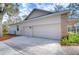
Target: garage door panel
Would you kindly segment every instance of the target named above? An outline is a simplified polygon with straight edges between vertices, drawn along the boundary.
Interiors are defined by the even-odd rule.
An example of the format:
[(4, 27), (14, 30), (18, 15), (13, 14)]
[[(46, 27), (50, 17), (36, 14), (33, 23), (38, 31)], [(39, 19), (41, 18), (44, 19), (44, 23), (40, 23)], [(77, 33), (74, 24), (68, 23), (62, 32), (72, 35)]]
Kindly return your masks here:
[(51, 25), (42, 25), (34, 26), (33, 29), (33, 36), (40, 37), (48, 38), (55, 39), (59, 39), (61, 35), (60, 34), (60, 25), (58, 24), (53, 24)]

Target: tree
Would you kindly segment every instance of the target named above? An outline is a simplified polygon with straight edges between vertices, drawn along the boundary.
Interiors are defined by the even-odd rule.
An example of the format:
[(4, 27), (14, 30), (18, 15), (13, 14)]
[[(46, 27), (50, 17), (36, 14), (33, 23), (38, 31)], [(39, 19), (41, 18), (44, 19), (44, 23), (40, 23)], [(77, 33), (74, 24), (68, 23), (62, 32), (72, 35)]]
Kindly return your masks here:
[(67, 7), (71, 12), (71, 14), (76, 16), (79, 17), (78, 14), (79, 16), (79, 4), (77, 3), (70, 3)]
[[(6, 12), (9, 16), (9, 18), (14, 15), (18, 13), (19, 10), (17, 6), (18, 6), (17, 2), (16, 4), (6, 3), (0, 3), (0, 36), (2, 36), (2, 22), (3, 16)], [(16, 6), (16, 7), (15, 8), (15, 6)]]
[(57, 5), (56, 3), (54, 8), (56, 12), (65, 10), (65, 9), (62, 5), (58, 4)]
[(79, 9), (79, 4), (77, 3), (71, 3), (66, 7), (70, 9), (68, 10), (72, 10), (75, 11)]

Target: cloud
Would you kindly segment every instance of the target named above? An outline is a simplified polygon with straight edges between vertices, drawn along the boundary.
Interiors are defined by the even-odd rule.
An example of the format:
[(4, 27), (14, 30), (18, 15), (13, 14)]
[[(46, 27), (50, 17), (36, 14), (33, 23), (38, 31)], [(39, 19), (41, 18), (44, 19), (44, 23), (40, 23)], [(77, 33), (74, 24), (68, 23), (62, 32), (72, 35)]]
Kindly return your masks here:
[[(20, 15), (22, 16), (23, 15), (27, 15), (35, 8), (46, 10), (50, 11), (54, 11), (54, 8), (56, 3), (22, 3), (20, 7)], [(67, 4), (62, 3), (64, 4), (60, 3), (60, 5), (62, 5), (66, 7), (68, 4), (66, 3)]]
[(33, 7), (29, 7), (32, 5), (28, 3), (22, 3), (20, 7), (20, 16), (24, 15), (28, 15), (32, 10)]
[(49, 10), (47, 11), (51, 10), (54, 10), (54, 4), (52, 3), (44, 3), (40, 4), (36, 4), (37, 8), (45, 10)]
[(22, 3), (20, 7), (20, 15), (25, 15), (26, 14), (27, 15), (35, 8), (47, 10), (54, 10), (53, 5), (54, 4), (49, 3), (51, 4), (47, 3), (34, 3), (36, 4), (32, 3)]

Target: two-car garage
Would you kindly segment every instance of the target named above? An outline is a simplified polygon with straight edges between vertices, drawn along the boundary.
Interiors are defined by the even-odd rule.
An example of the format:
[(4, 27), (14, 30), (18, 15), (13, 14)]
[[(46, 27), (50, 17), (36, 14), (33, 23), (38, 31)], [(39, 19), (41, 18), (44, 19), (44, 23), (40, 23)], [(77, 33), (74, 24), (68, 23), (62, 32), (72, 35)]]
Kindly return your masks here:
[(60, 15), (52, 15), (48, 17), (39, 18), (28, 20), (27, 20), (23, 23), (18, 25), (19, 26), (19, 30), (17, 31), (17, 24), (13, 25), (10, 26), (10, 31), (11, 33), (9, 34), (15, 33), (16, 30), (16, 34), (19, 35), (29, 36), (34, 37), (48, 38), (51, 39), (60, 39), (61, 37), (61, 22)]
[(61, 32), (60, 25), (58, 24), (48, 24), (46, 25), (40, 25), (30, 26), (26, 26), (26, 27), (23, 33), (25, 33), (23, 34), (27, 36), (38, 37), (46, 38), (53, 39), (60, 39), (61, 37)]
[[(25, 20), (21, 23), (19, 23), (18, 27), (19, 25), (19, 31), (16, 32), (17, 35), (21, 35), (35, 37), (39, 37), (53, 39), (59, 39), (65, 35), (66, 34), (67, 34), (66, 24), (65, 21), (67, 17), (67, 16), (66, 12), (57, 13), (51, 14), (47, 14), (46, 12), (48, 11), (37, 10), (39, 11), (33, 10), (35, 11), (32, 11), (30, 15), (25, 19), (27, 20)], [(17, 24), (16, 25), (17, 27)]]
[[(23, 26), (23, 30), (20, 32), (23, 32), (23, 35), (35, 37), (39, 37), (53, 39), (60, 39), (61, 37), (61, 27), (60, 16), (59, 15), (55, 16), (57, 15), (53, 16), (50, 16), (46, 18), (36, 18), (38, 19), (29, 20), (24, 23), (23, 24), (22, 26)], [(22, 28), (21, 26), (21, 30)]]

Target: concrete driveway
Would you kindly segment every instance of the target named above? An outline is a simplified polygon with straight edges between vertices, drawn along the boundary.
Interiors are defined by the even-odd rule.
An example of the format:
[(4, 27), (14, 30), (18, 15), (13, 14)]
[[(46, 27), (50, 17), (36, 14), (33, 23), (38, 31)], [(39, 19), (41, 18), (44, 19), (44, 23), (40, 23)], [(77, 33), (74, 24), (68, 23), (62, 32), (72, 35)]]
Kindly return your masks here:
[(52, 55), (53, 54), (60, 55), (63, 54), (61, 55), (65, 54), (62, 50), (59, 43), (58, 44), (58, 40), (45, 39), (39, 38), (35, 38), (23, 36), (19, 36), (21, 37), (16, 37), (4, 42), (5, 44), (11, 47), (15, 50), (21, 54), (26, 55)]
[(63, 46), (63, 47), (59, 44), (58, 40), (45, 39), (41, 38), (35, 38), (23, 36), (18, 36), (20, 37), (16, 37), (12, 38), (9, 40), (2, 42), (0, 42), (0, 55), (65, 55), (63, 54), (67, 55), (78, 54), (79, 56), (79, 46)]
[(7, 45), (2, 42), (0, 42), (0, 55), (22, 55), (14, 49)]

